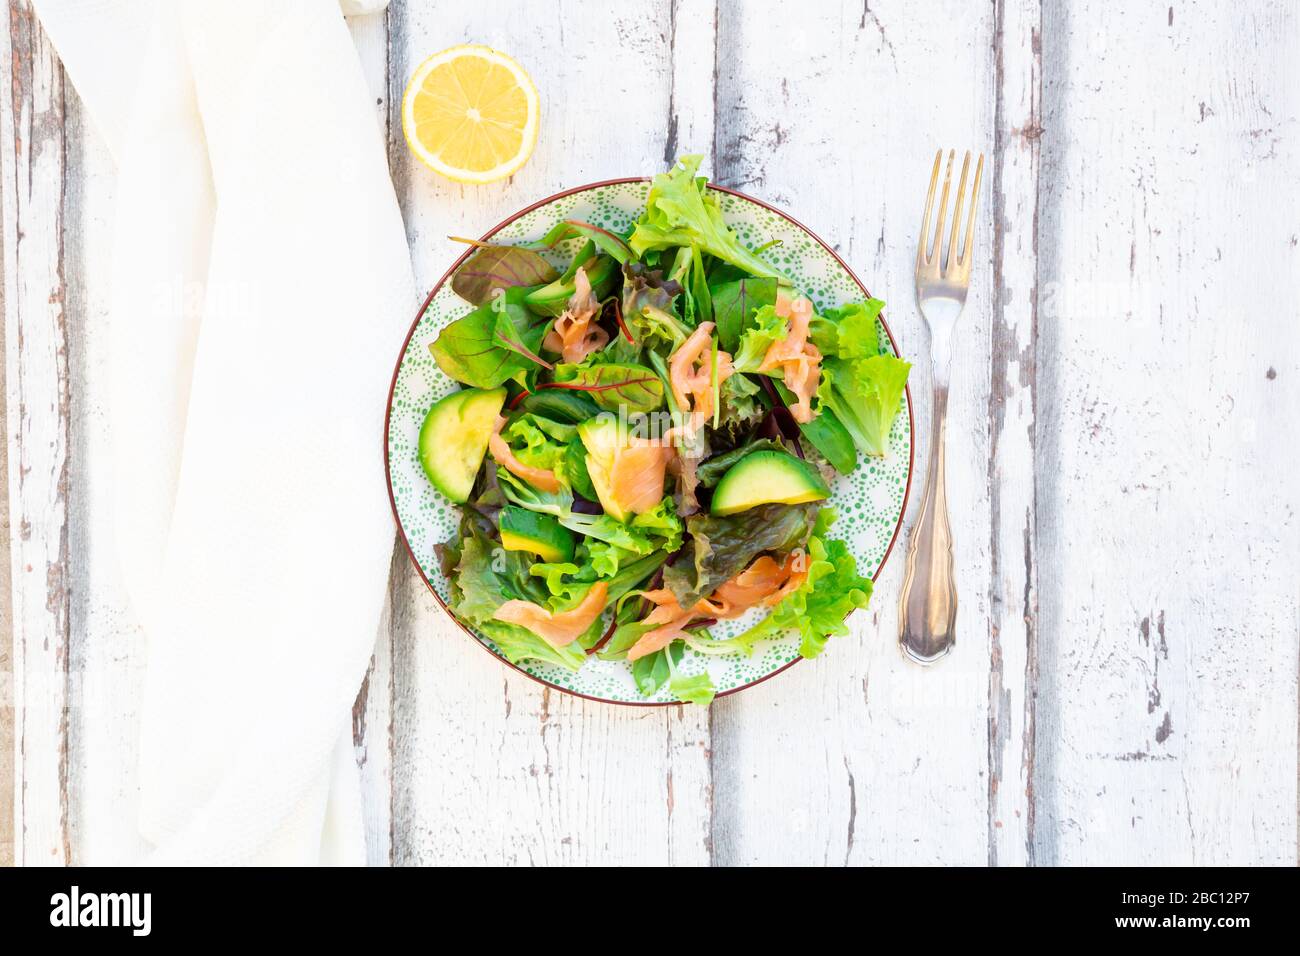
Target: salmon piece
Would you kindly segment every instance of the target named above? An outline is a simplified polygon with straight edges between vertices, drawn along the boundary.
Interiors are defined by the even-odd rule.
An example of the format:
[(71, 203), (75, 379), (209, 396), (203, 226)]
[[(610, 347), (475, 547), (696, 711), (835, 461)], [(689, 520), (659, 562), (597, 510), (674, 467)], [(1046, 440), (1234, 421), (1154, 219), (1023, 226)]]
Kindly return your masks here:
[(584, 268), (580, 267), (574, 277), (575, 292), (569, 301), (566, 310), (555, 322), (543, 341), (545, 348), (562, 356), (564, 362), (574, 364), (582, 362), (589, 354), (605, 347), (609, 341), (609, 334), (593, 322), (600, 313), (600, 305), (595, 296)]
[(613, 497), (621, 506), (634, 513), (639, 514), (652, 509), (663, 499), (666, 469), (675, 452), (669, 444), (653, 442), (647, 439), (633, 438), (631, 445), (615, 450), (613, 463), (610, 472), (610, 486)]
[(577, 606), (567, 611), (556, 613), (531, 602), (516, 599), (505, 602), (494, 614), (492, 618), (522, 627), (540, 636), (555, 648), (566, 646), (588, 630), (605, 608), (608, 590), (606, 582), (601, 581), (591, 586), (587, 594)]
[(562, 484), (552, 471), (529, 466), (519, 461), (507, 443), (501, 436), (501, 432), (507, 420), (505, 416), (499, 416), (488, 445), (491, 455), (499, 465), (540, 491), (554, 493), (561, 489)]
[[(688, 416), (691, 432), (698, 430), (714, 413), (713, 337), (714, 323), (705, 321), (699, 325), (691, 335), (672, 355), (669, 365), (669, 380), (676, 404), (683, 414)], [(720, 349), (717, 354), (717, 383), (719, 387), (734, 371), (730, 354)]]
[(789, 410), (797, 422), (806, 423), (813, 418), (811, 400), (819, 384), (821, 352), (808, 341), (809, 324), (813, 313), (811, 301), (804, 297), (792, 299), (780, 293), (775, 308), (777, 315), (789, 320), (786, 337), (772, 343), (759, 366), (759, 372), (769, 372), (781, 367), (785, 386), (796, 396), (796, 402)]
[(628, 660), (635, 660), (658, 651), (685, 634), (686, 629), (694, 620), (735, 618), (759, 603), (772, 607), (803, 582), (807, 571), (795, 571), (796, 555), (790, 554), (780, 566), (771, 556), (760, 556), (747, 568), (718, 587), (710, 598), (702, 598), (689, 610), (683, 610), (670, 590), (663, 589), (647, 592), (641, 596), (657, 605), (641, 622), (658, 626), (641, 636), (628, 652)]

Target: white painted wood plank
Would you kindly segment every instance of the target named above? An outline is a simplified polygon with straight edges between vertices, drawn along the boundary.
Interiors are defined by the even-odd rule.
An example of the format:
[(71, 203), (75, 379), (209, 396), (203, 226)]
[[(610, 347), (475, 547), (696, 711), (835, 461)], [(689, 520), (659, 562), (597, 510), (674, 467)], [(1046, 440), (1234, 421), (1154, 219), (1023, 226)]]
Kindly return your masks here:
[[(392, 699), (391, 602), (388, 602), (378, 629), (374, 656), (354, 708), (353, 733), (356, 756), (361, 775), (368, 862), (372, 865), (389, 864), (392, 859), (392, 743), (391, 739)], [(374, 102), (377, 120), (389, 135), (388, 21), (386, 12), (348, 19), (349, 26)]]
[(989, 400), (990, 591), (989, 766), (988, 826), (989, 864), (1022, 865), (1033, 861), (1034, 825), (1032, 790), (1035, 749), (1034, 705), (1037, 676), (1037, 550), (1035, 478), (1036, 323), (1037, 319), (1039, 147), (1041, 128), (1041, 8), (1037, 0), (1001, 0), (994, 6), (995, 103), (993, 153), (988, 158), (989, 186), (979, 215), (991, 218), (993, 224), (991, 346), (992, 367)]
[(1040, 613), (1037, 816), (1040, 862), (1078, 864), (1296, 864), (1296, 670), (1300, 652), (1300, 544), (1294, 430), (1300, 407), (1300, 274), (1297, 261), (1300, 24), (1294, 4), (1179, 3), (1172, 6), (1053, 3), (1044, 23), (1043, 237), (1040, 249), (1038, 524)]
[(0, 140), (5, 146), (0, 183), (4, 236), (4, 293), (10, 520), (17, 531), (11, 538), (15, 736), (14, 861), (24, 865), (59, 864), (69, 861), (66, 730), (69, 652), (67, 517), (67, 431), (69, 392), (61, 233), (65, 170), (62, 73), (53, 51), (25, 0), (10, 4), (9, 31), (0, 51)]
[[(438, 607), (401, 554), (394, 593), (394, 859), (401, 863), (707, 863), (711, 792), (707, 712), (682, 708), (640, 709), (587, 702), (548, 690), (502, 665), (458, 630)], [(676, 117), (680, 145), (712, 128), (711, 54), (701, 81), (696, 47), (712, 52), (712, 41), (696, 34), (713, 28), (707, 4), (678, 3), (675, 34), (695, 52), (673, 69), (671, 2), (658, 0), (612, 5), (593, 0), (557, 5), (470, 0), (437, 4), (395, 3), (390, 9), (392, 98), (395, 106), (407, 76), (424, 57), (456, 43), (482, 42), (515, 55), (536, 81), (541, 95), (542, 125), (535, 156), (513, 179), (485, 187), (460, 186), (438, 179), (398, 145), (393, 158), (418, 284), (427, 290), (461, 250), (446, 235), (477, 235), (506, 215), (562, 188), (598, 179), (656, 172), (668, 147), (669, 116)]]
[[(989, 216), (982, 218), (970, 302), (957, 327), (948, 430), (949, 485), (959, 584), (958, 645), (951, 656), (928, 670), (904, 661), (896, 646), (903, 538), (878, 582), (871, 610), (854, 616), (851, 636), (832, 642), (822, 656), (715, 706), (713, 728), (717, 862), (737, 864), (984, 863), (987, 858), (987, 608), (989, 573), (987, 354), (991, 305)], [(719, 146), (715, 165), (721, 181), (780, 205), (836, 247), (874, 293), (890, 303), (885, 312), (905, 355), (917, 363), (911, 383), (917, 415), (916, 475), (924, 475), (929, 401), (928, 340), (913, 302), (913, 267), (924, 192), (936, 147), (986, 148), (992, 113), (992, 10), (970, 3), (843, 2), (812, 0), (774, 29), (772, 19), (737, 3), (719, 6)]]

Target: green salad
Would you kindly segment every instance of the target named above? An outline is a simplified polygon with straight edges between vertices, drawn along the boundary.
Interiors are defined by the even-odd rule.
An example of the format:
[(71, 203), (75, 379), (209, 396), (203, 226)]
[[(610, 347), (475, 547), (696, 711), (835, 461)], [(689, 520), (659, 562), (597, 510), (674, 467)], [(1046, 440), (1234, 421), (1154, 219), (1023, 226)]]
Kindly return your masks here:
[[(534, 658), (577, 671), (591, 658), (627, 661), (641, 694), (654, 696), (665, 684), (676, 699), (708, 704), (715, 692), (708, 674), (680, 666), (685, 655), (752, 654), (757, 642), (797, 631), (803, 657), (818, 655), (830, 637), (847, 634), (846, 614), (867, 605), (872, 586), (843, 542), (832, 536), (833, 511), (824, 506), (837, 475), (853, 472), (862, 456), (883, 456), (911, 366), (883, 348), (876, 321), (884, 303), (874, 299), (818, 311), (810, 299), (728, 227), (693, 155), (653, 179), (644, 212), (626, 235), (574, 220), (561, 221), (534, 244), (479, 244), (452, 276), (452, 288), (474, 308), (442, 330), (430, 347), (440, 369), (463, 386), (430, 408), (419, 436), (420, 463), (436, 488), (461, 508), (459, 529), (438, 551), (454, 615), (492, 641), (512, 663)], [(715, 638), (709, 627), (755, 609), (769, 613), (737, 637)], [(555, 262), (560, 244), (576, 251), (561, 270)]]

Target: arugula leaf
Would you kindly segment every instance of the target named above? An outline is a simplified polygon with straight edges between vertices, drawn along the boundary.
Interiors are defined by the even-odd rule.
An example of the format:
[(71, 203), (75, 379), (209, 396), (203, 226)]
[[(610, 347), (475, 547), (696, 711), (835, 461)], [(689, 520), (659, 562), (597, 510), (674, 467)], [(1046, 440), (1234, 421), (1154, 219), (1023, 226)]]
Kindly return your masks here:
[(616, 412), (623, 408), (630, 414), (652, 412), (663, 404), (664, 384), (652, 369), (637, 364), (597, 363), (598, 364), (560, 365), (555, 371), (555, 382), (542, 387), (558, 389), (563, 388), (585, 392), (601, 408)]
[(760, 278), (748, 277), (711, 287), (713, 310), (721, 345), (727, 352), (735, 352), (742, 334), (754, 313), (763, 306), (775, 306), (778, 283), (775, 278)]
[(508, 339), (535, 353), (545, 333), (545, 322), (533, 326), (529, 311), (522, 305), (524, 290), (512, 287), (499, 298), (493, 298), (465, 316), (447, 325), (429, 348), (440, 368), (451, 378), (468, 385), (481, 388), (494, 388), (535, 368), (535, 362), (504, 342)]
[(488, 246), (480, 248), (456, 270), (451, 280), (452, 290), (473, 305), (482, 305), (492, 298), (493, 290), (544, 285), (555, 280), (560, 275), (549, 262), (535, 252), (517, 246)]
[(809, 658), (818, 656), (831, 636), (843, 636), (850, 632), (844, 620), (853, 609), (867, 607), (872, 590), (872, 581), (857, 574), (856, 561), (842, 541), (815, 537), (809, 541), (807, 577), (802, 585), (783, 600), (768, 617), (735, 639), (739, 643), (751, 645), (759, 640), (774, 638), (791, 629), (801, 634), (800, 655)]
[(628, 244), (640, 259), (653, 250), (696, 245), (700, 251), (737, 266), (756, 276), (778, 276), (779, 272), (744, 246), (725, 222), (716, 196), (708, 191), (706, 178), (696, 176), (702, 156), (682, 156), (670, 171), (655, 176), (647, 200), (646, 211), (636, 224)]

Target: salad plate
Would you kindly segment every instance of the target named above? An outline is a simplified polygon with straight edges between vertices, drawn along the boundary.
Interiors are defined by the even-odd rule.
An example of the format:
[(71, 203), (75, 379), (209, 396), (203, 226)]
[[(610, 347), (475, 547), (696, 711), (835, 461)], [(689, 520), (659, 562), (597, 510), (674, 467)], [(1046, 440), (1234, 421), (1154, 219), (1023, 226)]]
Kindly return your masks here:
[[(399, 532), (421, 577), (455, 623), (502, 662), (562, 692), (619, 704), (705, 703), (753, 685), (848, 637), (843, 616), (862, 606), (897, 538), (911, 485), (913, 425), (907, 370), (876, 301), (832, 248), (788, 215), (759, 200), (696, 177), (697, 157), (685, 157), (666, 175), (601, 182), (566, 190), (513, 214), (470, 245), (429, 293), (402, 346), (388, 398), (384, 452), (390, 497)], [(737, 549), (727, 582), (703, 581), (710, 558), (725, 566), (729, 548)], [(728, 602), (765, 573), (769, 584), (762, 600)], [(699, 215), (701, 234), (676, 219), (684, 204)], [(637, 481), (653, 487), (642, 505), (633, 504)], [(812, 356), (813, 378), (805, 387), (796, 373)], [(620, 454), (640, 460), (619, 478)]]

